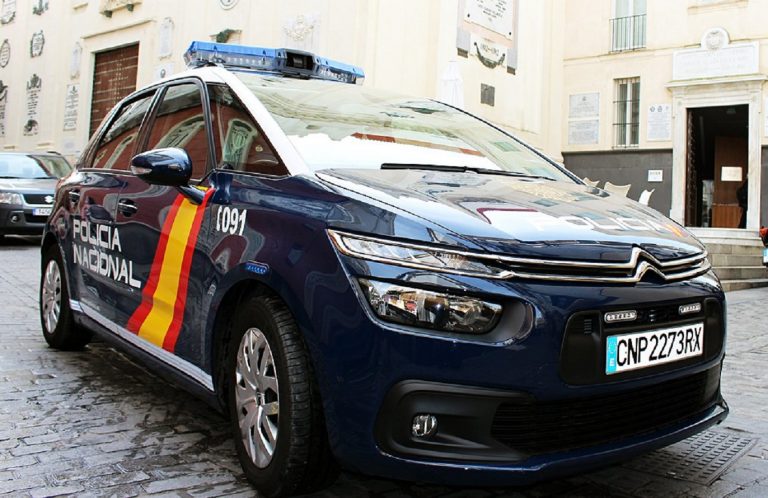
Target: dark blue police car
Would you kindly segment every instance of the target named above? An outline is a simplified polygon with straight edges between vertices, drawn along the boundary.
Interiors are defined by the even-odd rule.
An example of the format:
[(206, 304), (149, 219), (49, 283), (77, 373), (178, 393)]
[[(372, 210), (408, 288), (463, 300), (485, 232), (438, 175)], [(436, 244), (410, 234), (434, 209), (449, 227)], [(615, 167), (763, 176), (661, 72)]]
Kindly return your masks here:
[(597, 467), (678, 441), (723, 420), (728, 410), (719, 390), (725, 339), (725, 300), (702, 245), (678, 224), (635, 202), (588, 186), (516, 138), (471, 115), (438, 102), (365, 88), (360, 69), (306, 53), (194, 42), (186, 56), (193, 69), (133, 93), (113, 110), (88, 144), (73, 173), (61, 181), (42, 244), (41, 322), (47, 343), (59, 349), (81, 349), (95, 332), (129, 351), (230, 414), (237, 451), (248, 479), (267, 496), (306, 492), (328, 483), (339, 466), (380, 476), (463, 485), (514, 485)]

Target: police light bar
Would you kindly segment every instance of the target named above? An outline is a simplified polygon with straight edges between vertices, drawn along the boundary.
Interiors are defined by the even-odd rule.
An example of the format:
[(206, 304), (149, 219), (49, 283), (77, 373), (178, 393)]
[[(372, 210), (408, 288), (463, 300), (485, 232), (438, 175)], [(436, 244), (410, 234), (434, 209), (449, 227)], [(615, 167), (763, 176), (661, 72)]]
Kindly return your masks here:
[(278, 49), (198, 41), (193, 41), (184, 56), (185, 61), (188, 67), (199, 67), (204, 65), (213, 64), (234, 68), (275, 73), (293, 77), (321, 79), (354, 84), (363, 82), (365, 72), (359, 67), (320, 57), (308, 52), (282, 48)]

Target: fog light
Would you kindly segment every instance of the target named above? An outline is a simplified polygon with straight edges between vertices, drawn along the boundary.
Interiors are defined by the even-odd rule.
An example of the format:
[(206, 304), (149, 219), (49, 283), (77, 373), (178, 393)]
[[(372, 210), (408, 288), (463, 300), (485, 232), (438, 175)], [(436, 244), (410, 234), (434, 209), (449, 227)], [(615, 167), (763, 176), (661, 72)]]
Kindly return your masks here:
[(437, 419), (434, 415), (426, 414), (415, 415), (412, 424), (412, 433), (414, 437), (422, 438), (431, 436), (436, 433), (438, 424)]
[(502, 312), (502, 306), (472, 297), (440, 293), (388, 283), (361, 279), (360, 284), (373, 310), (379, 318), (388, 321), (413, 326), (459, 333), (480, 334), (490, 331), (497, 324)]
[(20, 219), (19, 215), (15, 214), (11, 216), (11, 222), (13, 223), (17, 223), (21, 220)]

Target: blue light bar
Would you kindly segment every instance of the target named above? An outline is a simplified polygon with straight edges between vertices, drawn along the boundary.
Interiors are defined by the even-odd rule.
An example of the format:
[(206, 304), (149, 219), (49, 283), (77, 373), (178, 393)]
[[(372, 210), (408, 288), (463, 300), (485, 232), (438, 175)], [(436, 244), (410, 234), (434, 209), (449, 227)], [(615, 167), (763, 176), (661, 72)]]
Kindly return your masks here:
[(188, 67), (199, 67), (204, 65), (213, 64), (236, 68), (275, 73), (302, 78), (313, 78), (354, 84), (361, 83), (364, 78), (364, 71), (359, 67), (320, 57), (308, 52), (281, 48), (276, 49), (230, 44), (197, 41), (193, 41), (184, 56), (185, 61)]

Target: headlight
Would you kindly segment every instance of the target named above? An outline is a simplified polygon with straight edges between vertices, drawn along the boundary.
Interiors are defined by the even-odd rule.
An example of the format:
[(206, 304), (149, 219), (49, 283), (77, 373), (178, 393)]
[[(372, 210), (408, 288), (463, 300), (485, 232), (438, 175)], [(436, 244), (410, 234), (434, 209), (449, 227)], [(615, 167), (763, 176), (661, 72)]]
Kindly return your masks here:
[(359, 279), (360, 285), (371, 307), (377, 316), (386, 321), (417, 327), (469, 334), (483, 334), (493, 329), (502, 313), (502, 306), (475, 298), (434, 292), (410, 287), (364, 279)]
[(507, 269), (495, 264), (492, 259), (484, 258), (460, 251), (439, 249), (345, 233), (329, 230), (328, 232), (336, 248), (343, 254), (364, 259), (420, 269), (424, 269), (470, 276), (501, 279), (508, 277), (513, 273)]
[(0, 192), (0, 204), (10, 204), (19, 205), (23, 204), (23, 200), (20, 194), (16, 193), (6, 192)]

